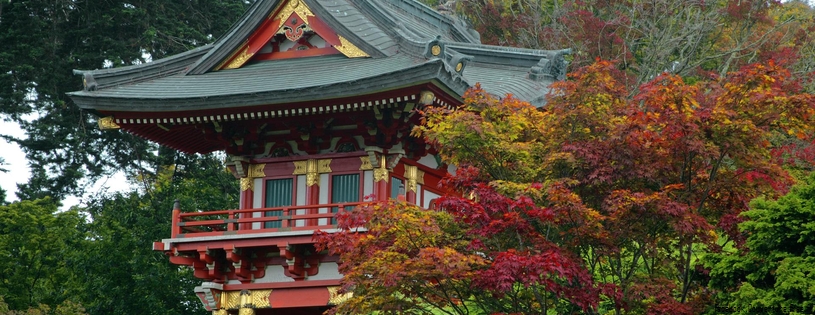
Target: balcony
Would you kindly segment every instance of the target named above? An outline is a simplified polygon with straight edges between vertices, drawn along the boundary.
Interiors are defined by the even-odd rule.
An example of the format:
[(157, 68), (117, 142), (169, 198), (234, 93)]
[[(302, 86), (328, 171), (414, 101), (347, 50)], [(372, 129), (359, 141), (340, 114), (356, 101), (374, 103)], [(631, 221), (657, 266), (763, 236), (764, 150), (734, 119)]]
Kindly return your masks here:
[(346, 203), (309, 205), (235, 210), (225, 210), (187, 213), (182, 213), (177, 205), (173, 211), (172, 228), (171, 237), (175, 239), (180, 238), (188, 239), (198, 237), (206, 237), (236, 235), (243, 235), (267, 233), (301, 231), (310, 231), (332, 229), (337, 226), (332, 221), (338, 209), (351, 209), (365, 202), (350, 202)]

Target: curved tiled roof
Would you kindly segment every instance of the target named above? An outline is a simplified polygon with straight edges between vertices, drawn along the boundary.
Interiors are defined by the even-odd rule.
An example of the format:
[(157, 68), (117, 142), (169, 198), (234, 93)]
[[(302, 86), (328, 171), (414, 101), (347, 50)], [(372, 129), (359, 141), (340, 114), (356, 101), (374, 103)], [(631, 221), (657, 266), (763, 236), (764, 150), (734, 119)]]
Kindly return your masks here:
[[(342, 55), (333, 55), (251, 62), (244, 64), (240, 69), (214, 70), (234, 54), (283, 0), (258, 0), (226, 34), (214, 44), (142, 65), (102, 70), (75, 71), (85, 77), (86, 89), (69, 94), (79, 106), (89, 110), (109, 112), (148, 112), (204, 110), (289, 103), (343, 97), (376, 92), (430, 82), (451, 93), (451, 97), (459, 98), (467, 87), (480, 82), (486, 91), (499, 96), (511, 94), (541, 107), (550, 82), (562, 76), (556, 70), (562, 70), (565, 64), (561, 55), (566, 51), (549, 51), (492, 46), (480, 44), (476, 33), (456, 18), (441, 14), (414, 0), (302, 0), (328, 27), (371, 56), (366, 58), (349, 58)], [(433, 55), (430, 48), (437, 45), (445, 48), (441, 55)]]

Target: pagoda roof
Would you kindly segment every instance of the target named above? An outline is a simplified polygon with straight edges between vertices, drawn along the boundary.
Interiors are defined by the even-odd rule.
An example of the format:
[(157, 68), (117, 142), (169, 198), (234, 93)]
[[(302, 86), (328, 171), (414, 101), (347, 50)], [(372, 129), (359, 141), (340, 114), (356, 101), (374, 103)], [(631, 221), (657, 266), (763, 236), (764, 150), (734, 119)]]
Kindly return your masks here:
[[(460, 98), (466, 89), (478, 83), (488, 92), (500, 96), (510, 94), (539, 106), (543, 104), (549, 85), (564, 76), (565, 62), (562, 55), (569, 51), (552, 51), (502, 47), (481, 44), (477, 33), (457, 18), (442, 14), (414, 0), (257, 0), (247, 11), (216, 43), (173, 56), (134, 66), (97, 70), (74, 70), (84, 77), (85, 89), (68, 94), (81, 108), (107, 114), (118, 112), (172, 112), (239, 108), (345, 98), (422, 85), (433, 85), (453, 98)], [(262, 60), (250, 59), (260, 55), (257, 47), (250, 47), (260, 38), (279, 23), (288, 23), (286, 10), (297, 13), (310, 23), (307, 27), (326, 39), (335, 53), (293, 58)]]

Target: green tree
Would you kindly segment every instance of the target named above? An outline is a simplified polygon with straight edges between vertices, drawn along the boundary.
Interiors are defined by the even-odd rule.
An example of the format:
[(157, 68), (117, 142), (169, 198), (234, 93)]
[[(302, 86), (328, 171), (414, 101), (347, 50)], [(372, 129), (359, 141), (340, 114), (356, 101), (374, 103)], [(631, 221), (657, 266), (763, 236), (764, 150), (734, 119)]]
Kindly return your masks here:
[(73, 287), (70, 293), (92, 314), (204, 314), (203, 308), (191, 289), (201, 283), (193, 277), (191, 270), (171, 264), (163, 253), (152, 251), (153, 242), (170, 236), (173, 202), (177, 198), (185, 211), (236, 209), (239, 192), (236, 179), (220, 165), (220, 160), (213, 156), (191, 156), (182, 164), (166, 167), (155, 176), (142, 177), (142, 188), (124, 193), (116, 193), (96, 198), (83, 210), (91, 220), (84, 228), (89, 238), (83, 243), (83, 250), (71, 257), (75, 278), (81, 281), (80, 285)]
[(769, 200), (762, 197), (751, 202), (750, 209), (741, 215), (748, 220), (739, 225), (741, 231), (747, 235), (746, 243), (743, 249), (737, 251), (733, 249), (722, 253), (709, 255), (707, 263), (710, 267), (710, 286), (720, 290), (716, 306), (718, 312), (726, 311), (732, 314), (815, 314), (815, 173), (802, 183), (793, 187), (789, 193), (777, 200)]
[(82, 89), (82, 80), (72, 74), (72, 69), (91, 69), (132, 65), (178, 53), (212, 42), (240, 17), (251, 1), (238, 0), (226, 1), (215, 0), (171, 1), (144, 0), (128, 1), (60, 1), (29, 0), (25, 1), (0, 1), (0, 65), (0, 116), (19, 123), (26, 134), (26, 138), (7, 138), (23, 147), (33, 175), (28, 183), (21, 185), (18, 194), (21, 199), (33, 199), (46, 196), (59, 200), (67, 194), (81, 192), (85, 178), (93, 179), (114, 170), (123, 169), (135, 173), (154, 170), (170, 159), (155, 159), (156, 146), (130, 134), (97, 130), (95, 116), (76, 107), (65, 93)]
[(49, 199), (31, 201), (18, 201), (5, 206), (0, 205), (0, 275), (0, 293), (11, 310), (24, 310), (41, 304), (55, 306), (72, 298), (65, 293), (70, 290), (73, 266), (65, 258), (73, 255), (79, 251), (80, 242), (84, 239), (84, 234), (77, 229), (83, 220), (76, 210), (58, 212), (55, 202)]

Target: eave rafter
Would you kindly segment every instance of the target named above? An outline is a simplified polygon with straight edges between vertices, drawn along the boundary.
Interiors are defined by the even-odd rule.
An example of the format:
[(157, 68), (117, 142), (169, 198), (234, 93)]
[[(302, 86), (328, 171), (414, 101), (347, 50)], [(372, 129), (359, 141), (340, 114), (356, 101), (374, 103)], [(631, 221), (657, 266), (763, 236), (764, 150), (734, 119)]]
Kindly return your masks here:
[(396, 91), (352, 99), (288, 104), (286, 109), (273, 105), (232, 109), (230, 113), (224, 111), (170, 112), (166, 113), (160, 112), (145, 113), (137, 112), (105, 112), (106, 122), (115, 124), (124, 130), (154, 141), (160, 140), (166, 145), (184, 152), (203, 153), (225, 149), (229, 154), (255, 156), (270, 153), (270, 147), (285, 146), (290, 140), (302, 147), (296, 149), (312, 154), (328, 149), (333, 137), (349, 139), (355, 135), (363, 135), (366, 145), (387, 146), (410, 135), (409, 125), (418, 123), (417, 117), (413, 117), (413, 110), (421, 106), (443, 106), (452, 108), (449, 102), (457, 100), (435, 96), (445, 94), (427, 86), (424, 94), (419, 86), (402, 92)]

